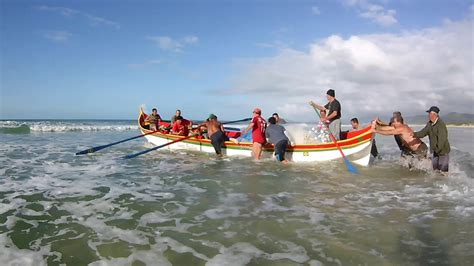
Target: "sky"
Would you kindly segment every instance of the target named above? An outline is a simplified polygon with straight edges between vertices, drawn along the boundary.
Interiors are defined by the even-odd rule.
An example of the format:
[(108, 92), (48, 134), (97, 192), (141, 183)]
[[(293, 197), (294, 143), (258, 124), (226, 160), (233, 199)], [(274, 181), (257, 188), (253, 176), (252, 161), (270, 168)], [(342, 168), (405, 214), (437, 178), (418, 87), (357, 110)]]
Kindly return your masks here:
[(222, 120), (234, 120), (251, 117), (253, 108), (260, 107), (266, 118), (276, 111), (285, 119), (295, 121), (310, 121), (316, 119), (316, 114), (308, 104), (310, 100), (320, 104), (326, 104), (326, 92), (329, 88), (336, 90), (336, 97), (341, 103), (343, 124), (353, 117), (368, 119), (378, 116), (387, 118), (394, 111), (400, 111), (407, 116), (423, 114), (433, 104), (441, 109), (441, 116), (450, 112), (474, 113), (474, 2), (466, 0), (261, 0), (144, 1), (79, 0), (47, 1), (0, 0), (0, 119), (135, 119), (141, 106), (148, 112), (155, 106), (164, 118), (170, 118), (176, 109), (181, 109), (185, 118), (203, 119), (213, 112)]

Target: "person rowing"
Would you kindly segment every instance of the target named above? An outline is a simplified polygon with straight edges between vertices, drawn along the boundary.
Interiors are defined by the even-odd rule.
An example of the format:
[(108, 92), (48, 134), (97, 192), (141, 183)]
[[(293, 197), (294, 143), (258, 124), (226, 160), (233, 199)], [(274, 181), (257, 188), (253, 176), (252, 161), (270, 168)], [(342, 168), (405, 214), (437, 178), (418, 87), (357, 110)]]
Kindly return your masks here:
[(341, 105), (339, 101), (335, 97), (335, 90), (329, 89), (326, 94), (326, 99), (327, 97), (328, 103), (324, 106), (319, 105), (310, 100), (310, 104), (314, 108), (320, 111), (327, 111), (327, 116), (325, 117), (321, 116), (321, 121), (328, 125), (329, 130), (334, 136), (338, 140), (340, 140), (341, 128)]
[(372, 121), (372, 128), (373, 132), (383, 135), (400, 135), (404, 147), (408, 148), (410, 155), (418, 159), (426, 158), (428, 149), (427, 145), (422, 141), (418, 138), (413, 136), (413, 131), (408, 125), (404, 124), (402, 116), (393, 116), (391, 123), (392, 126), (377, 126), (377, 121)]
[(151, 114), (145, 118), (144, 123), (145, 121), (145, 127), (149, 127), (147, 128), (153, 131), (157, 131), (157, 129), (159, 126), (161, 119), (160, 115), (157, 113), (157, 109), (155, 108), (153, 108)]

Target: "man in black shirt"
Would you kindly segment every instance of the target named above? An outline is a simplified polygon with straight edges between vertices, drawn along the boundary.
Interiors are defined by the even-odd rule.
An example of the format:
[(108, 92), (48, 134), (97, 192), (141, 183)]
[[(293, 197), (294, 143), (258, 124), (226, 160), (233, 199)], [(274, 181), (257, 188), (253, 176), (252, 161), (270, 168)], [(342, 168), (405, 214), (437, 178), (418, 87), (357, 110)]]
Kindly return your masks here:
[(329, 89), (326, 96), (328, 103), (324, 106), (319, 105), (311, 101), (310, 103), (312, 106), (320, 111), (326, 111), (328, 117), (321, 118), (323, 123), (327, 124), (330, 131), (338, 141), (340, 139), (341, 125), (341, 120), (340, 122), (341, 114), (341, 106), (339, 101), (335, 97), (335, 92), (333, 89)]

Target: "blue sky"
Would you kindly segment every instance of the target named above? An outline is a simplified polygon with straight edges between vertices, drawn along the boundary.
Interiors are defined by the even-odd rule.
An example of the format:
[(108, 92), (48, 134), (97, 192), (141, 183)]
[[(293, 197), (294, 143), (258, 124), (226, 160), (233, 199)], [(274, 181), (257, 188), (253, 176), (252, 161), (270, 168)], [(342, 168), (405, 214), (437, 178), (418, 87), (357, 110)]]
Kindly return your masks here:
[(473, 27), (474, 7), (472, 1), (452, 0), (411, 1), (404, 0), (253, 1), (25, 1), (1, 0), (1, 66), (0, 119), (27, 118), (82, 118), (134, 119), (140, 106), (150, 109), (155, 106), (164, 117), (170, 117), (178, 107), (186, 116), (194, 119), (205, 118), (211, 111), (223, 119), (232, 120), (250, 116), (254, 106), (262, 107), (265, 117), (276, 111), (289, 120), (311, 120), (315, 115), (307, 103), (310, 99), (324, 104), (327, 87), (335, 89), (337, 98), (341, 101), (343, 118), (385, 116), (396, 110), (412, 115), (422, 114), (430, 105), (438, 105), (441, 110), (474, 113)]

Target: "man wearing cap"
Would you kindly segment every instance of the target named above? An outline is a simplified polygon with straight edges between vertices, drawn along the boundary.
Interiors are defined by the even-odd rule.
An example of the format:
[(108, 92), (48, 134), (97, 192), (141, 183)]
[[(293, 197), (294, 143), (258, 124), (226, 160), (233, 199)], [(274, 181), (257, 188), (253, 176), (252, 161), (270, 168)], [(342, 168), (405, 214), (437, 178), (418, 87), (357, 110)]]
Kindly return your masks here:
[(252, 129), (252, 142), (253, 140), (252, 154), (257, 161), (261, 158), (262, 150), (263, 145), (266, 143), (266, 139), (265, 135), (266, 125), (267, 125), (265, 119), (260, 116), (262, 112), (260, 108), (255, 108), (253, 111), (253, 118), (251, 122), (247, 128), (243, 131), (242, 136), (245, 136), (247, 132), (251, 129)]
[(325, 118), (321, 117), (322, 122), (328, 125), (330, 131), (338, 141), (340, 139), (341, 125), (341, 120), (340, 122), (341, 114), (341, 106), (339, 101), (335, 97), (335, 90), (329, 89), (326, 96), (328, 103), (324, 106), (319, 105), (311, 101), (310, 103), (313, 107), (322, 111), (326, 111), (327, 115)]
[(432, 165), (434, 170), (439, 170), (442, 172), (448, 172), (449, 164), (449, 159), (450, 145), (448, 139), (448, 133), (447, 128), (445, 124), (439, 116), (440, 108), (433, 106), (425, 112), (429, 112), (429, 120), (426, 126), (421, 130), (413, 134), (415, 137), (422, 138), (428, 135), (430, 143), (430, 150), (433, 154), (432, 161)]
[(210, 114), (207, 120), (203, 123), (198, 126), (198, 128), (204, 127), (207, 128), (207, 133), (215, 150), (215, 151), (218, 156), (222, 156), (222, 153), (221, 148), (224, 143), (224, 142), (228, 140), (227, 136), (225, 135), (223, 125), (217, 120), (217, 116), (213, 114)]

